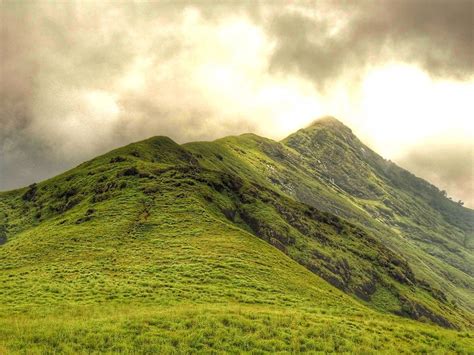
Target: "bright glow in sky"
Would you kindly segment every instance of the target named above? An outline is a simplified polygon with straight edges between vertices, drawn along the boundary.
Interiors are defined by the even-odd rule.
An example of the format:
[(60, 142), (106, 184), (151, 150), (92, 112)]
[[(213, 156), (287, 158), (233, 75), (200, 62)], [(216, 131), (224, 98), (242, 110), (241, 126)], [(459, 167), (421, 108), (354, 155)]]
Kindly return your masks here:
[(376, 150), (385, 155), (396, 159), (407, 147), (435, 137), (443, 137), (443, 140), (454, 140), (458, 139), (469, 140), (474, 140), (473, 122), (474, 112), (472, 102), (472, 95), (474, 91), (474, 82), (467, 83), (444, 81), (433, 81), (428, 74), (417, 68), (401, 64), (393, 64), (375, 69), (369, 72), (363, 81), (360, 97), (360, 112), (355, 112), (358, 121), (364, 124), (359, 130), (363, 131)]

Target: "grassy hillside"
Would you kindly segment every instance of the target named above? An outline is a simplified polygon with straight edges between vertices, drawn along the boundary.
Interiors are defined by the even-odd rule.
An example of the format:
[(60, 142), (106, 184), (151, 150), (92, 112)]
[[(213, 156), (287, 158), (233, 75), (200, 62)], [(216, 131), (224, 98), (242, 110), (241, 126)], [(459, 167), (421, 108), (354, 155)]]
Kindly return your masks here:
[[(325, 211), (351, 222), (374, 242), (367, 243), (361, 248), (356, 244), (347, 252), (346, 241), (340, 240), (334, 244), (324, 246), (324, 239), (314, 239), (302, 247), (306, 252), (316, 248), (315, 260), (317, 264), (325, 263), (326, 268), (310, 268), (334, 285), (371, 303), (377, 308), (390, 308), (393, 312), (417, 318), (428, 318), (442, 325), (455, 325), (467, 318), (467, 323), (472, 324), (473, 296), (474, 279), (472, 269), (474, 262), (472, 248), (464, 244), (462, 236), (469, 233), (447, 219), (429, 203), (410, 190), (398, 187), (389, 179), (371, 167), (372, 161), (385, 164), (393, 170), (427, 186), (436, 191), (431, 185), (388, 162), (372, 152), (353, 136), (349, 129), (334, 119), (325, 119), (299, 132), (280, 143), (253, 135), (225, 138), (212, 143), (192, 143), (184, 146), (200, 159), (200, 164), (210, 170), (223, 171), (232, 176), (243, 177), (279, 194), (288, 196), (291, 201), (299, 201), (320, 211)], [(369, 255), (379, 247), (395, 252), (398, 260), (382, 266), (382, 273)], [(279, 225), (275, 216), (268, 216), (267, 220), (277, 234), (290, 234), (292, 239), (302, 240), (296, 236), (291, 220)], [(453, 213), (460, 216), (473, 215), (472, 211), (457, 205), (438, 193), (437, 197), (453, 208)], [(356, 186), (356, 191), (380, 190), (379, 195), (360, 196), (347, 186)], [(379, 302), (380, 292), (392, 300), (389, 306), (385, 302)], [(291, 257), (300, 262), (307, 257), (295, 254), (293, 246)], [(276, 198), (282, 205), (284, 199), (280, 196)], [(267, 197), (263, 203), (268, 211)], [(308, 229), (304, 228), (302, 234), (308, 234)], [(381, 260), (380, 254), (374, 259)], [(301, 220), (299, 216), (293, 219)]]
[[(0, 352), (90, 352), (99, 351), (226, 352), (330, 351), (449, 352), (468, 353), (474, 350), (471, 312), (462, 305), (456, 305), (428, 281), (419, 279), (409, 254), (399, 253), (382, 238), (402, 238), (382, 220), (375, 220), (356, 198), (351, 199), (342, 188), (328, 187), (321, 173), (308, 168), (305, 156), (289, 146), (252, 135), (245, 135), (207, 143), (196, 143), (180, 146), (165, 137), (157, 137), (116, 150), (52, 179), (0, 195)], [(450, 331), (428, 322), (459, 329)], [(393, 315), (417, 318), (425, 323)]]
[(406, 255), (417, 275), (442, 291), (446, 297), (474, 312), (474, 247), (471, 242), (473, 236), (474, 212), (450, 200), (434, 186), (390, 162), (385, 160), (361, 143), (352, 133), (350, 129), (333, 118), (317, 121), (311, 127), (293, 134), (283, 142), (301, 153), (306, 165), (316, 164), (316, 169), (320, 171), (323, 180), (328, 181), (347, 198), (353, 201), (371, 217), (365, 220), (379, 222), (396, 234), (384, 232), (379, 233), (380, 239), (400, 253)]

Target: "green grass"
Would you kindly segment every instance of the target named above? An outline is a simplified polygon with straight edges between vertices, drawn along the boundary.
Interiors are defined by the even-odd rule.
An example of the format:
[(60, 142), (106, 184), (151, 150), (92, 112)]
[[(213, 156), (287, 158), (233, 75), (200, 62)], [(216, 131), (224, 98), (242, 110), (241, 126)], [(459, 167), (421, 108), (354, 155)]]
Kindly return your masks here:
[(466, 332), (454, 332), (411, 323), (399, 324), (390, 318), (386, 320), (365, 315), (345, 316), (327, 314), (323, 311), (311, 312), (279, 307), (232, 304), (222, 305), (208, 305), (185, 304), (173, 307), (143, 306), (127, 307), (84, 307), (64, 310), (60, 315), (29, 314), (12, 316), (6, 321), (0, 320), (0, 333), (5, 340), (9, 351), (23, 351), (27, 348), (29, 353), (48, 353), (52, 352), (71, 353), (111, 352), (140, 353), (158, 352), (163, 353), (214, 353), (218, 352), (233, 353), (317, 352), (378, 353), (427, 353), (431, 354), (468, 353), (473, 350), (473, 336)]
[[(470, 275), (464, 272), (464, 255), (471, 255), (470, 249), (462, 247), (458, 265), (426, 252), (423, 245), (406, 244), (404, 232), (389, 224), (389, 219), (371, 216), (372, 210), (387, 209), (386, 214), (395, 221), (427, 229), (412, 216), (400, 216), (374, 196), (370, 199), (352, 195), (340, 187), (327, 184), (323, 175), (310, 169), (306, 158), (292, 148), (251, 134), (207, 143), (196, 143), (180, 146), (165, 137), (158, 137), (122, 148), (95, 159), (57, 177), (30, 187), (0, 194), (0, 237), (7, 240), (0, 248), (0, 353), (81, 353), (106, 352), (219, 353), (312, 352), (399, 353), (471, 353), (474, 349), (471, 312), (463, 304), (471, 292)], [(446, 282), (437, 272), (441, 269), (456, 275), (454, 282), (466, 281), (464, 298), (456, 296), (463, 290), (456, 283), (445, 301), (430, 280), (440, 277), (439, 286)], [(454, 243), (443, 230), (447, 222), (441, 219), (435, 232)], [(395, 189), (380, 177), (376, 177), (386, 190)], [(437, 266), (415, 269), (419, 261)], [(425, 206), (421, 202), (413, 208), (422, 211)], [(432, 323), (458, 328), (452, 331)], [(408, 198), (415, 199), (408, 191), (402, 191)], [(419, 319), (414, 321), (393, 313)], [(427, 216), (438, 213), (429, 209)]]

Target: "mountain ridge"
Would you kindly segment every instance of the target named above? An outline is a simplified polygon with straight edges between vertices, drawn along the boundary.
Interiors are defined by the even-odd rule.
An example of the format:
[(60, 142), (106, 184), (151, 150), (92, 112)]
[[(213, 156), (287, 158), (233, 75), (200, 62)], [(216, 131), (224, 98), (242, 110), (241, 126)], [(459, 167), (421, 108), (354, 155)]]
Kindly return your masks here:
[[(339, 121), (330, 118), (312, 124), (279, 142), (252, 134), (221, 138), (215, 141), (178, 144), (164, 136), (153, 137), (108, 152), (58, 176), (22, 189), (0, 193), (0, 255), (4, 260), (2, 281), (6, 285), (0, 306), (0, 315), (12, 313), (11, 303), (24, 310), (50, 303), (54, 309), (66, 302), (79, 306), (142, 299), (143, 305), (189, 303), (198, 305), (207, 302), (273, 305), (281, 310), (290, 305), (300, 312), (321, 308), (331, 291), (341, 296), (329, 306), (340, 318), (349, 309), (390, 318), (392, 314), (456, 329), (472, 329), (474, 323), (472, 299), (473, 291), (472, 251), (469, 219), (474, 211), (455, 206), (428, 183), (421, 182), (367, 148)], [(34, 300), (27, 296), (26, 285), (36, 290)], [(465, 209), (467, 217), (457, 214)], [(239, 258), (231, 252), (239, 249)], [(71, 285), (65, 280), (78, 280)]]

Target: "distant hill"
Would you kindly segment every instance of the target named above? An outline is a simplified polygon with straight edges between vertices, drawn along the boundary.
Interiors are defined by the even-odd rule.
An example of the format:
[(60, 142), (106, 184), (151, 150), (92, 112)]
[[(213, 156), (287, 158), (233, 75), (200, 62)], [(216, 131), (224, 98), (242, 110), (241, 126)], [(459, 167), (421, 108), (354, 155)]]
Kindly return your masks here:
[(474, 350), (474, 212), (448, 199), (436, 187), (377, 155), (355, 137), (347, 126), (328, 116), (278, 142), (251, 134), (180, 145), (165, 137), (154, 137), (110, 152), (52, 179), (0, 195), (0, 351), (67, 352), (121, 351), (200, 352), (402, 351), (419, 352), (441, 351), (467, 353)]

